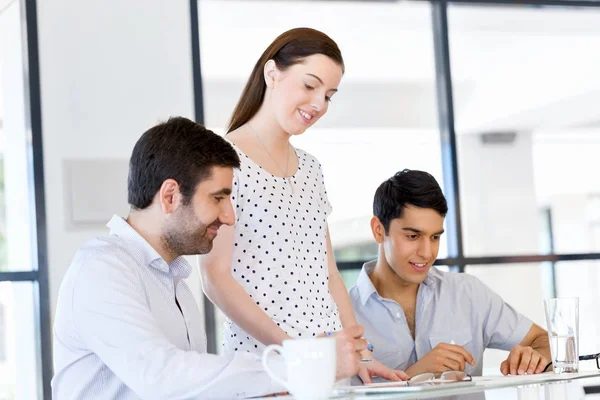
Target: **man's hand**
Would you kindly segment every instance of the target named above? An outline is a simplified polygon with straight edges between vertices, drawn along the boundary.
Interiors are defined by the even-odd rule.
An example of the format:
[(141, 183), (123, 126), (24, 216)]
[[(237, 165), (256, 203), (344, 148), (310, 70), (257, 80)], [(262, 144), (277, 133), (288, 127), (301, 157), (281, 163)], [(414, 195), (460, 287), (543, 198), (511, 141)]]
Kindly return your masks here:
[(440, 372), (452, 370), (464, 371), (467, 363), (474, 367), (475, 361), (472, 355), (463, 347), (458, 345), (443, 343), (439, 344), (409, 368), (405, 371), (411, 377), (424, 372)]
[(535, 374), (541, 373), (550, 361), (538, 351), (529, 346), (516, 345), (510, 352), (507, 359), (501, 363), (500, 370), (503, 375), (508, 375), (509, 373), (512, 375)]
[[(370, 359), (372, 361), (361, 363), (358, 374), (361, 379), (365, 384), (373, 382), (371, 378), (377, 376), (391, 381), (395, 381), (408, 380), (409, 378), (407, 374), (402, 371), (398, 370), (393, 370), (384, 365), (380, 362), (374, 359), (370, 355), (362, 357), (366, 359)], [(367, 351), (369, 354), (371, 353)]]
[(330, 336), (336, 340), (336, 351), (337, 355), (336, 366), (336, 380), (344, 379), (358, 374), (361, 357), (361, 352), (367, 349), (367, 341), (362, 336), (364, 332), (364, 328), (360, 325), (356, 325), (334, 333), (334, 334)]

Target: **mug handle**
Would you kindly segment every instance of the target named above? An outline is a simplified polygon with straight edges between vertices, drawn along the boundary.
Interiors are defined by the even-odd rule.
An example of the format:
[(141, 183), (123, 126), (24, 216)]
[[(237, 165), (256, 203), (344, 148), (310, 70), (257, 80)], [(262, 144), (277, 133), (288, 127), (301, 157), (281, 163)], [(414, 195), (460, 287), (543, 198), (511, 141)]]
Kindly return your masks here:
[(275, 381), (283, 386), (289, 393), (289, 388), (287, 382), (286, 382), (275, 374), (268, 366), (268, 357), (270, 352), (276, 351), (283, 355), (283, 346), (273, 344), (266, 347), (263, 352), (262, 357), (262, 363), (263, 367), (269, 376)]

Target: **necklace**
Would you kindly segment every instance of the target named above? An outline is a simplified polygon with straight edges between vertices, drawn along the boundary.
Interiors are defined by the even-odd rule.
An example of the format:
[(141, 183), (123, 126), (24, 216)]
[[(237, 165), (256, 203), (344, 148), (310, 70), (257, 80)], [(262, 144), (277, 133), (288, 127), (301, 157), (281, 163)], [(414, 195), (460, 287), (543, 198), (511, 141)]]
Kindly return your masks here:
[(294, 188), (290, 177), (288, 177), (289, 154), (289, 150), (292, 145), (288, 143), (286, 155), (286, 160), (285, 169), (280, 166), (272, 155), (269, 151), (267, 147), (260, 137), (258, 133), (248, 121), (248, 125), (255, 134), (255, 135), (258, 140), (262, 145), (266, 152), (277, 167), (283, 174), (283, 178), (288, 182), (291, 192), (294, 193)]

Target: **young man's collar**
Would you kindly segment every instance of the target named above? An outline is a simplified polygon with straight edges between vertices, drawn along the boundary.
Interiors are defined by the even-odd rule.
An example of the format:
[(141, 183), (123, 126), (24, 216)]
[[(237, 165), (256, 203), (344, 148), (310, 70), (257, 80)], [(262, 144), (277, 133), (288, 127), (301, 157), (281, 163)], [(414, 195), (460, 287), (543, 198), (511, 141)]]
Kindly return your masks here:
[[(378, 294), (374, 285), (369, 276), (373, 271), (378, 260), (372, 260), (364, 263), (356, 282), (360, 297), (361, 302), (364, 307), (368, 300), (373, 294)], [(440, 278), (440, 275), (435, 267), (432, 266), (422, 284), (429, 287), (433, 287)]]
[(365, 305), (369, 298), (375, 293), (377, 293), (376, 289), (369, 277), (376, 265), (377, 260), (373, 260), (363, 264), (363, 267), (360, 272), (356, 284), (357, 288), (358, 288), (362, 305)]

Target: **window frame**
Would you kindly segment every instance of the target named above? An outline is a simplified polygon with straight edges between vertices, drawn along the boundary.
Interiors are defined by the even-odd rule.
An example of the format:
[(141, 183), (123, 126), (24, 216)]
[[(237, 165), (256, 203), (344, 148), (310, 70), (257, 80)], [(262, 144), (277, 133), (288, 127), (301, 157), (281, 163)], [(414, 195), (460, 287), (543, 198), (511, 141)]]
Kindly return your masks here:
[(36, 341), (36, 354), (40, 368), (34, 372), (40, 399), (51, 400), (51, 388), (50, 383), (53, 373), (52, 363), (48, 266), (44, 178), (42, 132), (40, 77), (37, 12), (37, 0), (16, 0), (20, 6), (21, 24), (23, 35), (23, 60), (25, 68), (24, 85), (26, 104), (24, 104), (28, 132), (31, 136), (28, 148), (28, 173), (30, 196), (33, 212), (31, 218), (35, 220), (31, 239), (34, 244), (32, 249), (35, 253), (32, 258), (34, 265), (28, 266), (25, 271), (12, 271), (0, 272), (0, 282), (31, 282), (33, 286), (35, 324), (34, 329)]

